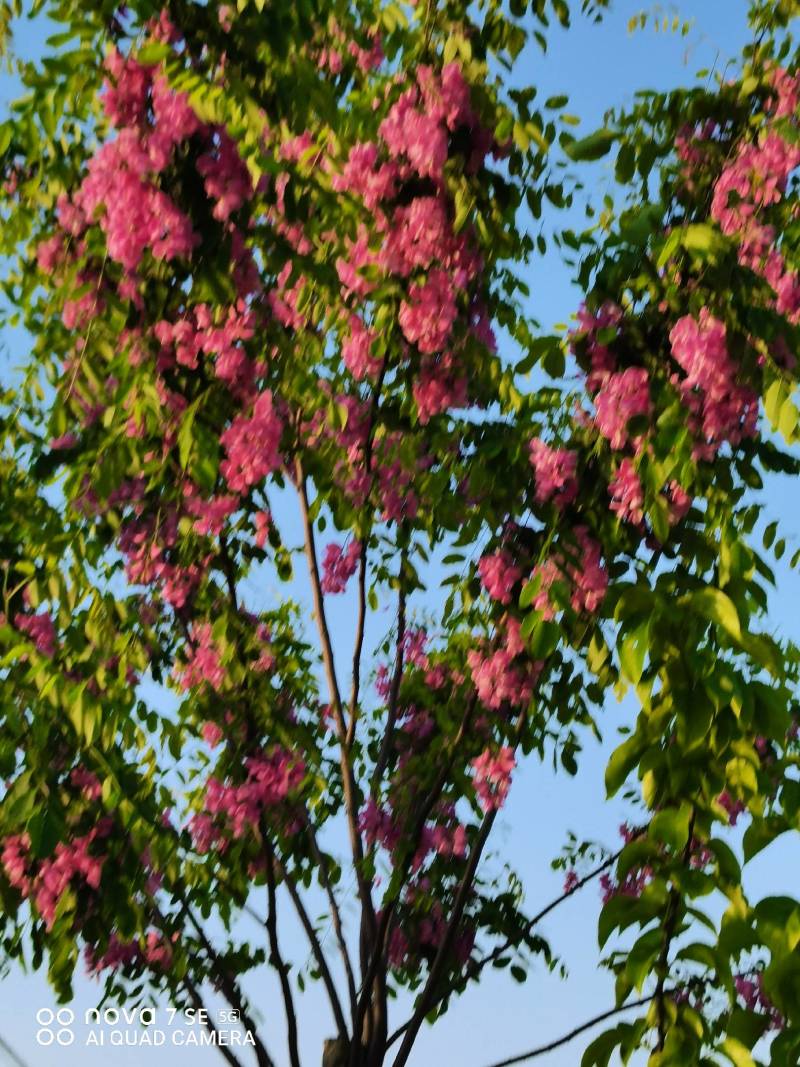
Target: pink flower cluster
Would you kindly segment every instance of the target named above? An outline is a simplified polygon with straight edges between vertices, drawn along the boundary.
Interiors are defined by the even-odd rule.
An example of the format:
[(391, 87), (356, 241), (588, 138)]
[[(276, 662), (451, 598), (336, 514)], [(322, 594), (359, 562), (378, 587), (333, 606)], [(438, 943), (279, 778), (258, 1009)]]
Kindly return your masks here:
[(105, 970), (117, 970), (132, 966), (138, 968), (150, 967), (162, 971), (168, 970), (173, 960), (173, 948), (158, 931), (151, 930), (146, 933), (143, 944), (138, 941), (124, 941), (113, 931), (103, 954), (98, 956), (95, 949), (88, 945), (83, 949), (87, 972), (91, 975), (96, 975)]
[(211, 624), (207, 622), (201, 623), (191, 624), (190, 633), (191, 644), (188, 658), (184, 667), (175, 669), (175, 676), (182, 689), (186, 690), (202, 686), (205, 682), (218, 692), (225, 682), (225, 673), (219, 652), (215, 644)]
[(651, 409), (647, 370), (639, 367), (630, 367), (623, 371), (608, 373), (595, 397), (595, 422), (600, 432), (609, 442), (612, 449), (619, 450), (625, 447), (629, 439), (628, 425), (633, 418), (650, 415)]
[(750, 975), (742, 974), (734, 977), (734, 986), (738, 997), (743, 1005), (747, 1010), (767, 1017), (769, 1021), (768, 1028), (772, 1030), (782, 1030), (785, 1026), (785, 1021), (764, 991), (762, 971)]
[(522, 576), (522, 570), (515, 565), (511, 556), (507, 550), (502, 550), (494, 554), (482, 557), (478, 563), (478, 571), (483, 585), (493, 599), (505, 605), (510, 604), (512, 597), (512, 590)]
[(532, 577), (541, 576), (540, 586), (533, 603), (536, 610), (540, 611), (545, 619), (553, 619), (559, 609), (550, 596), (551, 587), (556, 582), (566, 581), (572, 588), (570, 598), (572, 607), (575, 611), (592, 615), (599, 610), (608, 588), (608, 574), (603, 565), (600, 546), (590, 536), (585, 527), (579, 526), (574, 531), (577, 543), (577, 554), (571, 549), (569, 555), (561, 554), (553, 556), (535, 568)]
[(571, 451), (553, 448), (537, 437), (529, 445), (530, 461), (535, 473), (536, 486), (534, 495), (537, 503), (542, 504), (553, 498), (559, 508), (571, 503), (578, 493), (577, 470), (577, 454)]
[(207, 304), (199, 304), (188, 310), (179, 322), (160, 321), (154, 326), (153, 333), (160, 346), (157, 368), (160, 373), (177, 365), (197, 370), (200, 355), (215, 356), (214, 374), (243, 400), (252, 398), (254, 389), (255, 367), (243, 348), (242, 343), (254, 338), (257, 316), (242, 298), (234, 304), (215, 315)]
[(419, 422), (423, 425), (427, 424), (431, 418), (452, 408), (465, 408), (468, 404), (467, 381), (456, 368), (454, 359), (449, 354), (433, 359), (423, 360), (417, 380), (413, 383), (412, 390), (416, 404)]
[[(481, 127), (471, 105), (469, 88), (457, 64), (448, 64), (439, 76), (425, 66), (417, 71), (416, 84), (405, 90), (391, 107), (379, 130), (380, 142), (355, 144), (340, 174), (332, 175), (334, 188), (356, 194), (375, 215), (375, 230), (380, 238), (379, 247), (372, 248), (370, 235), (363, 225), (336, 264), (346, 297), (364, 298), (374, 286), (377, 271), (408, 280), (407, 296), (402, 300), (397, 318), (404, 337), (421, 355), (438, 358), (423, 360), (413, 391), (421, 424), (452, 407), (467, 405), (467, 376), (448, 349), (452, 347), (454, 329), (459, 316), (460, 294), (465, 293), (481, 270), (482, 260), (473, 247), (468, 229), (456, 235), (451, 218), (452, 212), (443, 183), (443, 170), (456, 130), (465, 140), (469, 168), (479, 166), (492, 140)], [(342, 345), (345, 362), (359, 380), (370, 372), (366, 360), (366, 340), (359, 330)], [(495, 339), (477, 298), (471, 298), (466, 322), (475, 336), (493, 349)], [(424, 183), (424, 190), (406, 202), (392, 203), (411, 182)]]
[(409, 293), (409, 298), (401, 303), (398, 320), (406, 340), (416, 345), (421, 353), (434, 353), (442, 350), (448, 342), (452, 328), (457, 316), (456, 293), (450, 278), (444, 270), (436, 269), (429, 272), (426, 281), (412, 284)]
[(364, 836), (368, 848), (374, 848), (377, 844), (392, 853), (402, 837), (400, 829), (396, 826), (391, 812), (378, 805), (374, 798), (370, 797), (364, 807), (359, 814), (358, 825), (360, 831)]
[(76, 880), (95, 890), (99, 889), (104, 857), (92, 855), (90, 849), (93, 843), (110, 832), (109, 820), (104, 819), (90, 832), (69, 842), (59, 842), (52, 857), (42, 861), (36, 870), (36, 862), (30, 854), (31, 841), (28, 834), (12, 835), (5, 839), (0, 860), (11, 885), (33, 901), (48, 930), (53, 928), (60, 899), (69, 886)]
[(34, 643), (38, 652), (49, 658), (53, 657), (57, 648), (57, 632), (51, 616), (46, 612), (30, 615), (19, 612), (14, 616), (14, 622), (17, 629), (26, 634)]
[(328, 543), (323, 560), (323, 573), (321, 581), (321, 588), (324, 593), (335, 594), (344, 592), (348, 582), (357, 569), (361, 552), (361, 543), (356, 540), (352, 540), (344, 552), (337, 543)]
[(70, 780), (73, 785), (80, 790), (84, 798), (90, 802), (96, 802), (101, 798), (102, 792), (102, 786), (100, 781), (94, 773), (81, 766), (77, 766), (70, 772)]
[(474, 771), (473, 782), (481, 808), (486, 812), (500, 809), (504, 803), (511, 785), (511, 778), (516, 762), (513, 750), (507, 745), (494, 752), (488, 748), (470, 764)]
[(237, 416), (220, 437), (227, 454), (219, 467), (231, 491), (244, 493), (252, 486), (257, 484), (281, 465), (280, 442), (282, 431), (282, 422), (274, 407), (272, 393), (268, 389), (257, 397), (251, 417)]
[(213, 130), (210, 149), (197, 160), (197, 171), (203, 176), (206, 193), (215, 203), (212, 214), (223, 223), (250, 199), (253, 193), (253, 184), (247, 167), (241, 158), (235, 144), (222, 127)]
[(261, 818), (270, 809), (280, 806), (301, 785), (305, 772), (305, 766), (301, 758), (276, 745), (270, 753), (249, 757), (245, 761), (247, 779), (242, 785), (235, 785), (222, 782), (215, 778), (209, 780), (206, 792), (206, 809), (210, 816), (222, 816), (228, 825), (233, 838), (239, 839), (258, 829)]
[(735, 365), (728, 352), (725, 325), (704, 308), (697, 320), (688, 315), (678, 320), (669, 334), (673, 357), (686, 375), (678, 384), (682, 395), (694, 417), (696, 428), (703, 441), (697, 448), (698, 454), (705, 458), (711, 458), (725, 441), (737, 445), (743, 438), (755, 436), (758, 413), (758, 398), (753, 390), (737, 383)]
[(380, 364), (380, 360), (372, 355), (372, 346), (376, 338), (376, 334), (367, 328), (358, 316), (352, 315), (350, 319), (350, 335), (342, 342), (342, 358), (347, 368), (356, 380), (373, 377), (377, 374)]
[(473, 681), (482, 704), (491, 709), (499, 710), (506, 704), (515, 707), (523, 708), (529, 704), (533, 696), (542, 665), (538, 663), (523, 663), (517, 666), (514, 661), (518, 653), (507, 648), (500, 648), (488, 654), (473, 649), (468, 652), (467, 659)]
[(637, 527), (642, 523), (644, 515), (644, 497), (642, 485), (637, 472), (630, 458), (626, 456), (621, 462), (616, 472), (609, 482), (609, 490), (611, 497), (610, 509), (622, 519)]

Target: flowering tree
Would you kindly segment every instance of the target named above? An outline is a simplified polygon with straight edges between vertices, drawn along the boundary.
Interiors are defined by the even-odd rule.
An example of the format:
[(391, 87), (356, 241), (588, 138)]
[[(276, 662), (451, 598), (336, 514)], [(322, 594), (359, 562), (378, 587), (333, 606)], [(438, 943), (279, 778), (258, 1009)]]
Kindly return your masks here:
[[(26, 7), (58, 24), (44, 61), (18, 64), (27, 92), (0, 130), (4, 175), (2, 244), (6, 315), (31, 335), (23, 373), (2, 392), (0, 703), (0, 931), (7, 960), (29, 955), (65, 1000), (81, 953), (112, 1001), (200, 1006), (210, 985), (242, 1014), (252, 1047), (219, 1049), (229, 1063), (300, 1064), (295, 1003), (309, 975), (323, 983), (332, 1011), (327, 1067), (404, 1067), (420, 1030), (491, 965), (524, 979), (528, 962), (551, 951), (538, 930), (543, 916), (588, 883), (603, 884), (599, 931), (618, 996), (605, 1031), (585, 1049), (584, 1067), (649, 1050), (649, 1065), (797, 1063), (800, 1056), (800, 902), (781, 896), (750, 903), (742, 888), (741, 866), (782, 833), (800, 829), (797, 650), (767, 633), (768, 553), (786, 550), (774, 523), (755, 547), (759, 507), (751, 492), (769, 472), (797, 473), (796, 355), (800, 331), (800, 228), (793, 180), (800, 161), (798, 57), (787, 31), (797, 0), (752, 4), (753, 39), (733, 77), (665, 95), (645, 95), (591, 136), (576, 141), (561, 97), (536, 107), (534, 91), (509, 75), (530, 34), (544, 48), (549, 19), (569, 22), (565, 0), (442, 2), (247, 0), (229, 4), (38, 0)], [(518, 761), (554, 759), (573, 776), (607, 693), (629, 688), (639, 711), (606, 768), (609, 795), (627, 786), (632, 819), (616, 852), (574, 841), (564, 854), (565, 894), (536, 917), (526, 913), (517, 881), (484, 857)], [(536, 279), (541, 209), (571, 204), (581, 165), (615, 152), (621, 200), (584, 233), (556, 227), (555, 239), (574, 256), (585, 300), (569, 337), (547, 336), (524, 314), (525, 278)], [(288, 1061), (274, 1023), (262, 1028), (240, 985), (243, 974), (268, 963), (284, 996)], [(281, 953), (282, 906), (296, 913), (314, 963), (306, 975)], [(331, 629), (331, 605), (349, 584), (355, 589), (352, 651)], [(306, 575), (314, 620), (302, 619), (291, 592)], [(389, 1013), (390, 996), (403, 987), (414, 994), (409, 1018)], [(260, 935), (242, 940), (237, 920), (245, 910), (262, 917)], [(738, 855), (725, 836), (738, 817), (749, 823)], [(314, 909), (323, 898), (333, 933), (328, 939)], [(358, 902), (355, 926), (343, 912), (348, 895)]]

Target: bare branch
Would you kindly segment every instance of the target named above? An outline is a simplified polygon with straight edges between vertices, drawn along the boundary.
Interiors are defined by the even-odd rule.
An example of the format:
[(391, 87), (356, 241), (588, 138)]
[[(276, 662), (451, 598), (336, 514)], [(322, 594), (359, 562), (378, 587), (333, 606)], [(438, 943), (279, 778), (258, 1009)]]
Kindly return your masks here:
[(277, 920), (277, 907), (274, 856), (265, 835), (264, 837), (268, 898), (267, 918), (266, 923), (270, 946), (270, 962), (277, 971), (283, 997), (286, 1017), (288, 1045), (291, 1067), (300, 1067), (298, 1044), (298, 1030), (293, 998), (289, 977), (289, 969), (282, 957), (279, 946)]
[(295, 883), (281, 862), (276, 860), (285, 883), (286, 887), (307, 937), (328, 995), (339, 1035), (343, 1039), (347, 1039), (347, 1027), (338, 994), (319, 939)]
[(611, 1009), (592, 1018), (561, 1037), (527, 1052), (493, 1063), (488, 1067), (511, 1067), (538, 1057), (554, 1050), (567, 1044), (586, 1031), (607, 1020), (630, 1010), (647, 1005), (654, 999), (654, 994), (636, 1001)]

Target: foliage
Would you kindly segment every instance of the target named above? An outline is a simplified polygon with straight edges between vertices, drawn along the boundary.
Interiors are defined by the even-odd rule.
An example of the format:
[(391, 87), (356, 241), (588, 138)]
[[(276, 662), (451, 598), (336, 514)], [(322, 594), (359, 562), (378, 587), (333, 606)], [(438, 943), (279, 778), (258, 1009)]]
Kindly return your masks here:
[[(421, 1026), (493, 965), (524, 981), (531, 959), (554, 960), (515, 878), (482, 857), (519, 759), (553, 759), (572, 775), (608, 692), (632, 691), (640, 710), (606, 770), (609, 795), (626, 789), (635, 821), (617, 854), (572, 843), (563, 899), (602, 877), (599, 935), (621, 1007), (635, 994), (642, 1007), (589, 1044), (583, 1067), (649, 1049), (649, 1064), (796, 1064), (800, 1053), (800, 902), (779, 896), (750, 904), (742, 890), (742, 866), (781, 834), (800, 830), (796, 649), (772, 635), (766, 618), (771, 554), (786, 551), (774, 523), (755, 544), (761, 511), (753, 493), (770, 473), (797, 474), (796, 356), (800, 316), (796, 171), (800, 158), (798, 59), (787, 31), (796, 3), (753, 5), (753, 40), (736, 75), (667, 94), (644, 93), (592, 135), (576, 140), (562, 97), (543, 102), (509, 76), (531, 36), (543, 48), (549, 23), (570, 21), (566, 2), (270, 3), (71, 4), (50, 0), (28, 10), (58, 25), (41, 63), (18, 63), (26, 91), (0, 129), (4, 171), (2, 250), (7, 318), (32, 338), (22, 380), (2, 395), (2, 541), (0, 886), (5, 957), (45, 962), (59, 998), (68, 999), (80, 951), (113, 1000), (162, 996), (196, 1007), (211, 982), (257, 1034), (239, 979), (268, 960), (282, 985), (291, 1067), (299, 1064), (294, 1000), (306, 977), (281, 956), (277, 904), (282, 886), (309, 940), (313, 977), (325, 983), (338, 1040), (328, 1050), (352, 1067), (406, 1064)], [(523, 307), (543, 246), (531, 233), (544, 208), (571, 205), (582, 165), (610, 155), (625, 203), (609, 204), (587, 232), (558, 231), (587, 297), (570, 337), (544, 336)], [(330, 631), (331, 598), (355, 585), (355, 646), (350, 660)], [(261, 937), (242, 943), (236, 921), (260, 894), (268, 903)], [(389, 1034), (389, 997), (401, 987), (416, 994), (413, 1015)], [(291, 591), (307, 570), (316, 627), (306, 626)], [(336, 936), (326, 942), (308, 900), (325, 898)], [(341, 907), (351, 877), (361, 925), (347, 929)], [(740, 857), (725, 838), (740, 815), (749, 820)], [(275, 1035), (256, 1034), (259, 1065), (273, 1064)], [(412, 615), (435, 591), (439, 610), (428, 626)], [(390, 608), (394, 620), (373, 651), (370, 639)], [(221, 948), (205, 929), (210, 918), (228, 931)], [(346, 856), (331, 846), (343, 825)]]

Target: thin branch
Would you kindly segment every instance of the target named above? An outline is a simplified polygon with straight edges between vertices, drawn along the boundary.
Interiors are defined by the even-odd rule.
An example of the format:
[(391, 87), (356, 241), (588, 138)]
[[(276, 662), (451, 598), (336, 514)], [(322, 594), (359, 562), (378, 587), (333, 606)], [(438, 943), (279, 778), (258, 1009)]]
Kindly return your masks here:
[(246, 1007), (244, 999), (235, 980), (225, 969), (217, 953), (200, 923), (185, 900), (179, 897), (183, 908), (198, 936), (209, 960), (215, 969), (216, 984), (231, 1006), (239, 1012), (240, 1018), (246, 1029), (253, 1036), (255, 1053), (259, 1067), (275, 1067), (274, 1063), (257, 1034), (257, 1029)]
[[(348, 748), (353, 744), (358, 716), (358, 701), (360, 686), (360, 672), (367, 612), (366, 589), (368, 538), (366, 531), (362, 537), (362, 544), (359, 565), (358, 592), (358, 617), (352, 669), (352, 683), (349, 715), (350, 719), (346, 735)], [(375, 425), (378, 413), (380, 396), (388, 365), (388, 358), (384, 358), (373, 394), (364, 447), (364, 466), (368, 480), (371, 473), (372, 466)], [(372, 483), (368, 482), (367, 494), (363, 506), (363, 513), (365, 517), (365, 532), (369, 525), (368, 518), (371, 514), (371, 504), (370, 500)]]
[(598, 1015), (577, 1027), (560, 1038), (521, 1054), (489, 1065), (489, 1067), (511, 1067), (543, 1055), (567, 1044), (586, 1031), (605, 1021), (629, 1010), (647, 1005), (654, 999), (654, 994), (647, 997), (607, 1011)]
[(375, 914), (371, 893), (363, 875), (363, 844), (358, 826), (359, 794), (351, 762), (342, 703), (336, 675), (332, 645), (326, 617), (313, 529), (311, 521), (307, 487), (301, 461), (298, 456), (295, 469), (298, 493), (300, 499), (305, 541), (305, 548), (311, 582), (315, 617), (322, 647), (323, 663), (327, 680), (340, 750), (340, 763), (342, 775), (347, 822), (360, 900), (370, 939), (374, 938)]
[(295, 884), (281, 862), (280, 872), (284, 879), (286, 887), (307, 937), (324, 985), (327, 991), (339, 1035), (343, 1039), (347, 1039), (347, 1027), (336, 987), (326, 960), (317, 934)]
[[(657, 1050), (662, 1052), (665, 1046), (667, 1025), (665, 1007), (665, 993), (664, 988), (669, 969), (669, 954), (671, 943), (675, 936), (677, 927), (680, 903), (680, 892), (673, 888), (670, 895), (664, 922), (664, 934), (662, 948), (656, 965), (657, 983), (655, 995), (656, 1002), (658, 1035)], [(696, 812), (693, 807), (688, 827), (687, 840), (680, 861), (684, 867), (688, 864), (692, 850)]]
[(366, 623), (367, 606), (366, 587), (368, 542), (366, 537), (362, 540), (359, 563), (358, 590), (358, 616), (352, 666), (352, 676), (351, 693), (349, 709), (349, 721), (346, 737), (348, 749), (352, 746), (355, 734), (360, 686), (360, 673)]
[[(476, 979), (485, 968), (517, 945), (522, 938), (531, 933), (540, 922), (557, 907), (615, 864), (624, 850), (620, 849), (561, 895), (553, 900), (536, 914), (526, 921), (523, 931), (515, 938), (509, 937), (500, 945), (483, 957), (468, 964), (467, 977), (471, 980)], [(406, 1022), (392, 1033), (387, 1042), (387, 1048), (396, 1042), (407, 1030), (409, 1023)], [(439, 993), (432, 1007), (436, 1006), (451, 993), (453, 989), (446, 989)]]
[[(205, 1026), (212, 1035), (217, 1035), (217, 1029), (211, 1021), (210, 1016), (195, 985), (187, 975), (183, 978), (183, 983), (189, 995)], [(242, 1067), (241, 1061), (232, 1053), (229, 1047), (217, 1041), (215, 1036), (215, 1046), (224, 1058), (233, 1067)]]
[(553, 900), (525, 923), (524, 930), (517, 942), (510, 937), (500, 946), (493, 950), (486, 956), (476, 962), (474, 975), (477, 975), (483, 968), (496, 960), (516, 944), (549, 914), (565, 901), (589, 883), (609, 869), (617, 862), (624, 849), (620, 849), (609, 857), (600, 865), (574, 884), (571, 888)]
[(459, 744), (463, 738), (477, 702), (477, 693), (473, 693), (464, 714), (458, 731), (450, 746), (449, 756), (442, 767), (433, 788), (419, 810), (417, 821), (413, 830), (407, 839), (408, 843), (405, 853), (399, 862), (406, 867), (393, 898), (382, 902), (381, 916), (369, 964), (363, 977), (356, 1022), (355, 1033), (359, 1030), (366, 1013), (370, 992), (381, 962), (391, 920), (403, 887), (408, 877), (410, 865), (429, 814), (435, 805), (454, 763)]
[(0, 1050), (18, 1067), (27, 1067), (27, 1065), (8, 1043), (0, 1035)]
[(401, 553), (398, 580), (399, 584), (397, 626), (397, 635), (395, 668), (390, 689), (386, 724), (380, 750), (373, 774), (371, 785), (372, 795), (376, 793), (390, 756), (392, 740), (397, 717), (399, 693), (404, 666), (404, 641), (406, 625), (406, 592), (404, 582), (404, 573), (408, 549), (404, 547)]
[(405, 1033), (393, 1067), (404, 1067), (425, 1017), (432, 1005), (436, 986), (445, 968), (455, 935), (464, 912), (483, 850), (497, 815), (497, 809), (493, 809), (485, 815), (481, 828), (471, 850), (469, 860), (458, 890), (447, 928), (441, 940), (427, 979)]
[(277, 917), (277, 907), (274, 858), (271, 849), (264, 836), (268, 898), (268, 906), (266, 923), (270, 946), (270, 961), (278, 974), (284, 1002), (287, 1027), (287, 1038), (291, 1067), (300, 1067), (297, 1022), (289, 975), (289, 969), (281, 955), (278, 938)]
[(329, 901), (332, 922), (346, 974), (349, 994), (352, 1019), (355, 1027), (357, 995), (354, 976), (350, 956), (344, 936), (340, 910), (327, 870), (327, 862), (320, 849), (313, 825), (307, 817), (306, 826), (308, 833), (312, 851), (317, 867), (318, 876)]

